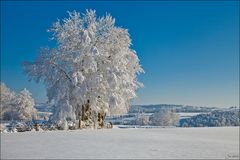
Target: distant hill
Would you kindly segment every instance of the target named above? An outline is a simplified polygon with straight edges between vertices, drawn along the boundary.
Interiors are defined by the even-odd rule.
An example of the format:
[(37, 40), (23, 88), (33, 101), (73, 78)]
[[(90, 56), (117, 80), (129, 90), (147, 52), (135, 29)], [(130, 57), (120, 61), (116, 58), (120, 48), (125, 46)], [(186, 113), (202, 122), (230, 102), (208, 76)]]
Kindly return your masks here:
[[(149, 113), (153, 113), (157, 112), (162, 109), (168, 109), (173, 110), (176, 112), (184, 112), (188, 113), (197, 112), (209, 112), (217, 110), (228, 110), (229, 108), (208, 107), (204, 106), (194, 106), (186, 105), (168, 104), (152, 104), (150, 105), (132, 105), (130, 108), (128, 113), (136, 113), (140, 112)], [(37, 103), (35, 106), (36, 109), (40, 112), (53, 112), (53, 108), (50, 104), (42, 103)], [(236, 107), (229, 107), (232, 108), (238, 108)]]
[[(156, 104), (152, 105), (132, 105), (130, 108), (129, 113), (136, 113), (140, 112), (149, 113), (153, 113), (157, 112), (162, 109), (168, 109), (173, 110), (177, 112), (190, 112), (188, 113), (195, 112), (210, 112), (215, 110), (219, 110), (219, 108), (215, 107), (197, 106), (184, 105), (168, 104)], [(221, 108), (221, 110), (224, 109), (226, 108)]]

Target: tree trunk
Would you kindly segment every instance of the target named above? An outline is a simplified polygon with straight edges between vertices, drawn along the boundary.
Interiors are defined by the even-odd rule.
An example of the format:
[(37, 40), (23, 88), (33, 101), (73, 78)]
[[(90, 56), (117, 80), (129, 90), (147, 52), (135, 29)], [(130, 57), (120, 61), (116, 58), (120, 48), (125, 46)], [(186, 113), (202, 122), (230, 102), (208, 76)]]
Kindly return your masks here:
[(105, 127), (105, 123), (104, 122), (106, 114), (103, 113), (105, 112), (97, 112), (99, 113), (94, 112), (90, 106), (89, 101), (88, 99), (88, 102), (86, 104), (82, 105), (82, 107), (80, 113), (79, 122), (79, 126), (80, 130), (82, 128), (103, 128)]

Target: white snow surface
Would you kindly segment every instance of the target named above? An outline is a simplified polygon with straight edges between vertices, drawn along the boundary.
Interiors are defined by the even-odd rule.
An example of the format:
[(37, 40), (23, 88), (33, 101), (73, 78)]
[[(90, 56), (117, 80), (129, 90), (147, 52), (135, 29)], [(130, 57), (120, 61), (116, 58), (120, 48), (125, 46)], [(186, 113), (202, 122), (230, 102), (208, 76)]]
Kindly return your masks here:
[(10, 133), (1, 133), (1, 159), (49, 159), (53, 158), (58, 159), (95, 159), (99, 158), (112, 159), (116, 158), (129, 159), (143, 158), (146, 159), (164, 159), (168, 158), (173, 159), (230, 159), (232, 158), (239, 159), (239, 127), (214, 127), (210, 128), (165, 128), (145, 129), (141, 128), (137, 129), (120, 129), (116, 128), (112, 129), (96, 130), (57, 131)]

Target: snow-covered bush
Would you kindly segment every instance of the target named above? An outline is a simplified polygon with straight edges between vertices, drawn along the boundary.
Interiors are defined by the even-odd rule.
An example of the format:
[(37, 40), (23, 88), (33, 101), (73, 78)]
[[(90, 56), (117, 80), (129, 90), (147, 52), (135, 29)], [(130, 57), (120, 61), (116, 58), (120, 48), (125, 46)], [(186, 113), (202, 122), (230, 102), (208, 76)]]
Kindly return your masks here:
[(5, 124), (4, 126), (1, 122), (0, 127), (0, 131), (1, 133), (5, 131), (6, 129)]
[(14, 129), (15, 127), (19, 133), (20, 132), (30, 131), (34, 128), (28, 123), (24, 122), (18, 122), (14, 125)]
[[(47, 94), (49, 101), (54, 103), (54, 112), (52, 116), (52, 121), (62, 122), (64, 124), (67, 119), (74, 122), (78, 119), (80, 119), (82, 108), (84, 108), (88, 102), (91, 108), (92, 115), (99, 115), (96, 113), (107, 114), (119, 114), (126, 113), (129, 108), (129, 102), (136, 96), (135, 91), (143, 85), (137, 81), (137, 74), (144, 71), (139, 64), (139, 60), (134, 50), (130, 48), (131, 44), (131, 40), (128, 31), (120, 27), (115, 27), (115, 19), (108, 15), (98, 18), (94, 10), (87, 10), (85, 14), (81, 14), (75, 11), (69, 13), (69, 18), (56, 22), (49, 31), (53, 33), (53, 39), (57, 40), (58, 47), (51, 49), (47, 48), (43, 48), (34, 62), (23, 62), (24, 70), (31, 80), (38, 82), (42, 79), (47, 89)], [(97, 118), (93, 116), (95, 121)]]
[(165, 109), (161, 109), (160, 111), (153, 114), (151, 121), (152, 125), (161, 126), (177, 126), (179, 122), (179, 115), (176, 113), (170, 110)]

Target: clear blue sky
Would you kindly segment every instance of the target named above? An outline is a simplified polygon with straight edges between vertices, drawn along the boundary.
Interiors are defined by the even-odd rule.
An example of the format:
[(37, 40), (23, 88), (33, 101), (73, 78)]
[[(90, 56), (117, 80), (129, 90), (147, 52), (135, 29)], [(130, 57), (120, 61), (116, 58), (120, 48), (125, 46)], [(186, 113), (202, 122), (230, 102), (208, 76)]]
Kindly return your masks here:
[(25, 60), (31, 61), (35, 58), (40, 47), (45, 46), (52, 46), (56, 43), (49, 40), (50, 35), (46, 31), (57, 18), (61, 19), (67, 16), (66, 11), (76, 10), (82, 12), (86, 9), (96, 9), (98, 16), (102, 16), (107, 12), (116, 18), (116, 25), (129, 29), (133, 44), (132, 48), (137, 51), (141, 63), (146, 73), (139, 76), (139, 80), (146, 86), (138, 91), (138, 97), (134, 100), (133, 104), (155, 104), (160, 103), (181, 104), (185, 104), (207, 106), (239, 106), (239, 1), (234, 1), (226, 2), (222, 1), (216, 2), (217, 1), (209, 2), (205, 1), (199, 2), (184, 1), (180, 2), (148, 1), (130, 2), (126, 1), (110, 2), (39, 2), (27, 2), (1, 2), (1, 79), (8, 87), (17, 92), (25, 87), (33, 93), (33, 96), (37, 102), (42, 102), (46, 100), (46, 92), (43, 84), (37, 84), (34, 82), (28, 82), (26, 75), (23, 72), (20, 63)]

